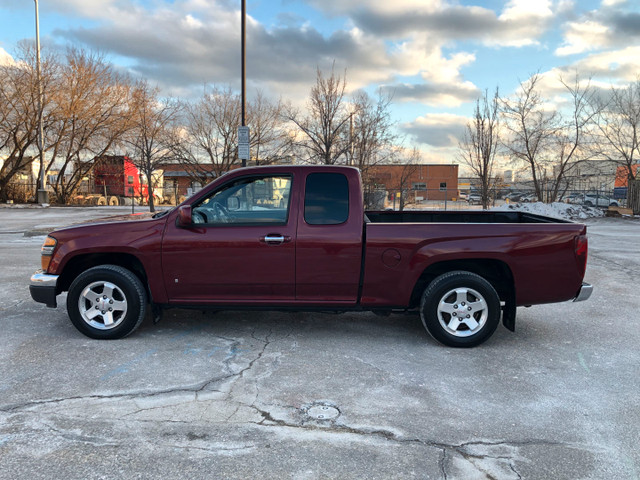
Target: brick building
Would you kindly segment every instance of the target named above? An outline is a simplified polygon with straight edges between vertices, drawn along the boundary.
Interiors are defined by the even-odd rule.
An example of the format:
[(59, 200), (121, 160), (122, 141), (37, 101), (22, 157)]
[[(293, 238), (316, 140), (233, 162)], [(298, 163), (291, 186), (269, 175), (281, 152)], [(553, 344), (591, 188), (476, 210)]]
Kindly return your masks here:
[[(192, 171), (187, 170), (184, 165), (178, 164), (164, 164), (159, 167), (163, 171), (165, 195), (173, 195), (182, 196), (196, 192), (214, 179), (216, 175), (213, 170), (213, 165), (209, 164), (202, 164), (198, 165), (199, 175)], [(204, 182), (198, 179), (202, 177), (206, 177), (201, 180), (207, 180)]]
[(447, 165), (439, 164), (412, 164), (408, 165), (378, 165), (371, 167), (364, 176), (364, 181), (367, 187), (387, 191), (389, 197), (402, 195), (403, 203), (419, 203), (431, 200), (451, 200), (458, 197), (458, 165), (452, 164)]

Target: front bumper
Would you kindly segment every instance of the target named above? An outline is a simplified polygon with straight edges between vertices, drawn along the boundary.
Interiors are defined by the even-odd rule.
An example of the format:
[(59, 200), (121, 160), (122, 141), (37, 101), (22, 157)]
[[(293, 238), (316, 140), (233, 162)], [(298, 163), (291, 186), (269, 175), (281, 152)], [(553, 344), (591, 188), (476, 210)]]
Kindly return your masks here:
[(583, 282), (581, 287), (573, 301), (575, 302), (587, 300), (591, 295), (593, 291), (593, 286), (587, 283)]
[(47, 307), (56, 308), (57, 306), (56, 295), (57, 297), (56, 289), (57, 285), (58, 275), (52, 275), (44, 273), (42, 270), (38, 270), (31, 276), (29, 289), (33, 300), (37, 302), (46, 304)]

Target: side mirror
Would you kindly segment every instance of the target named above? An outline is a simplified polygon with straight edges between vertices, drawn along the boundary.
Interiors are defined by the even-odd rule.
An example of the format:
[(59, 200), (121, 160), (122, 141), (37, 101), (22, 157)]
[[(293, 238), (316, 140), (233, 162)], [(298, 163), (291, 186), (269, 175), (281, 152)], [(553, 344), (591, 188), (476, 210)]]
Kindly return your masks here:
[(239, 198), (235, 197), (229, 197), (227, 200), (227, 209), (230, 210), (234, 211), (239, 210), (240, 206)]
[(189, 227), (193, 224), (192, 217), (192, 211), (190, 205), (183, 205), (179, 207), (178, 212), (177, 222), (178, 226), (183, 227)]

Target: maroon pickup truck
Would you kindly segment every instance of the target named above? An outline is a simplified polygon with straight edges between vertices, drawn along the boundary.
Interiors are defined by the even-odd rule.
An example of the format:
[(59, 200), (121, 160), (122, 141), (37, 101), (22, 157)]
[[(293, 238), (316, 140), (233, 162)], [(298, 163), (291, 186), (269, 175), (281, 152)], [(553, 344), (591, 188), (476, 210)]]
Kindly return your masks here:
[(76, 328), (91, 338), (116, 339), (132, 333), (141, 323), (149, 306), (157, 320), (166, 307), (340, 311), (366, 310), (384, 314), (396, 311), (418, 311), (426, 329), (437, 341), (452, 347), (473, 347), (490, 338), (500, 321), (513, 332), (517, 306), (587, 299), (593, 288), (583, 282), (587, 258), (586, 226), (522, 212), (443, 211), (364, 212), (360, 171), (351, 167), (279, 166), (239, 169), (223, 175), (173, 210), (163, 211), (148, 219), (80, 225), (56, 230), (47, 237), (42, 248), (42, 268), (31, 277), (30, 291), (34, 300), (55, 308), (57, 295), (67, 290), (67, 312)]

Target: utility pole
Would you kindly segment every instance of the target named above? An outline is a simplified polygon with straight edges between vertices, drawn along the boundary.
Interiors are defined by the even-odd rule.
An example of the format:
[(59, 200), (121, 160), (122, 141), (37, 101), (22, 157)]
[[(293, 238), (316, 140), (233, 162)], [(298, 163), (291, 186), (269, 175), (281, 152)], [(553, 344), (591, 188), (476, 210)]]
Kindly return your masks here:
[(45, 204), (49, 203), (48, 193), (46, 186), (46, 177), (44, 157), (43, 115), (43, 91), (41, 77), (41, 64), (40, 49), (39, 26), (39, 17), (38, 0), (34, 0), (35, 6), (36, 30), (36, 69), (38, 96), (38, 142), (40, 169), (40, 187), (37, 192), (37, 199), (38, 203)]
[[(246, 124), (245, 110), (246, 104), (246, 0), (241, 0), (241, 104), (241, 126), (245, 128)], [(246, 167), (247, 163), (247, 158), (242, 154), (242, 167)]]
[(354, 150), (353, 145), (353, 136), (354, 132), (353, 125), (353, 116), (355, 112), (351, 112), (349, 116), (350, 123), (349, 136), (349, 158), (347, 164), (348, 165), (354, 165), (355, 163), (353, 159)]

